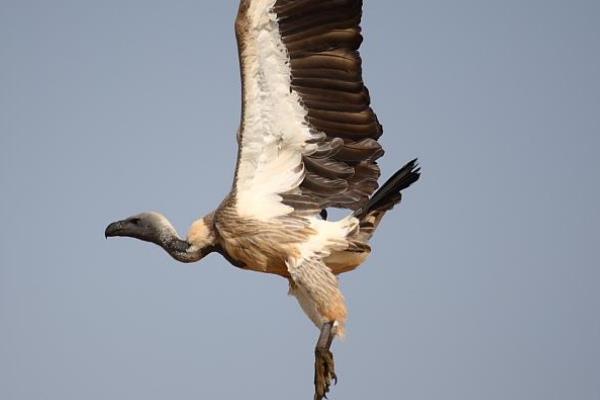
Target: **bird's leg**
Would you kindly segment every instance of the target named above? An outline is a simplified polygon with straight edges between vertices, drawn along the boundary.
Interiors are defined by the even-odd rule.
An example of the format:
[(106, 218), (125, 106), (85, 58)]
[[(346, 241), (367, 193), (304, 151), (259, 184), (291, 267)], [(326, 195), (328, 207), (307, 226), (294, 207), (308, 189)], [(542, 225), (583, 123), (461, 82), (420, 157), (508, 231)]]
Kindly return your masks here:
[(318, 341), (317, 342), (315, 350), (315, 377), (314, 375), (315, 393), (314, 400), (321, 400), (325, 398), (331, 384), (332, 379), (337, 384), (337, 377), (335, 373), (333, 353), (329, 350), (335, 335), (334, 326), (334, 322), (327, 322), (322, 325)]

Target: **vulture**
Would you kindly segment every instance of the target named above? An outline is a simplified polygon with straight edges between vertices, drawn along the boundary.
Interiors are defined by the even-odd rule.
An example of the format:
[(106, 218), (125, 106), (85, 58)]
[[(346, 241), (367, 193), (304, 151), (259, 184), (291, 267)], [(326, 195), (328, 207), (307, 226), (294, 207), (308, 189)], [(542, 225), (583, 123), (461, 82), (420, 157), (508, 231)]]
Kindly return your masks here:
[[(281, 276), (289, 282), (289, 293), (297, 299), (302, 309), (320, 331), (316, 344), (314, 370), (315, 400), (325, 397), (336, 377), (330, 345), (335, 336), (343, 336), (348, 310), (338, 282), (338, 274), (353, 270), (363, 263), (371, 251), (369, 241), (386, 212), (401, 201), (401, 192), (419, 179), (420, 171), (416, 159), (403, 166), (378, 189), (379, 168), (376, 161), (384, 152), (378, 140), (382, 133), (382, 127), (370, 105), (369, 93), (363, 82), (360, 56), (362, 0), (241, 0), (235, 24), (242, 83), (242, 116), (237, 136), (238, 153), (232, 190), (217, 208), (192, 223), (185, 239), (180, 237), (166, 217), (156, 212), (146, 212), (109, 224), (105, 231), (105, 237), (129, 237), (157, 244), (178, 261), (186, 263), (199, 261), (211, 252), (218, 252), (236, 267)], [(329, 208), (347, 209), (349, 214), (338, 220), (327, 220), (327, 212)]]

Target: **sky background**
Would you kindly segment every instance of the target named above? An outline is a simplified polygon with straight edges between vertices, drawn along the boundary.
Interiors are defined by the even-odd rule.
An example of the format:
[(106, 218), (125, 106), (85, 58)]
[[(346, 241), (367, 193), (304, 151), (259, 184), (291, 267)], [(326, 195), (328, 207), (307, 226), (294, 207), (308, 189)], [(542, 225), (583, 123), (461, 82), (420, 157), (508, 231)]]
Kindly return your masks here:
[[(239, 120), (239, 76), (233, 26), (238, 1), (82, 1), (0, 0), (0, 343), (0, 398), (5, 400), (198, 399), (312, 399), (313, 348), (318, 332), (287, 293), (287, 282), (278, 277), (237, 270), (216, 254), (192, 265), (178, 264), (158, 247), (131, 240), (104, 240), (106, 224), (144, 210), (160, 210), (184, 233), (192, 220), (215, 208), (230, 189), (236, 153), (235, 134)], [(411, 158), (420, 157), (423, 179), (407, 191), (402, 205), (389, 214), (373, 240), (374, 252), (363, 267), (341, 278), (350, 311), (347, 340), (334, 344), (339, 380), (331, 399), (492, 400), (598, 400), (600, 389), (600, 2), (592, 0), (422, 1), (365, 0), (364, 77), (385, 132), (381, 140), (388, 152), (381, 162), (384, 179)]]

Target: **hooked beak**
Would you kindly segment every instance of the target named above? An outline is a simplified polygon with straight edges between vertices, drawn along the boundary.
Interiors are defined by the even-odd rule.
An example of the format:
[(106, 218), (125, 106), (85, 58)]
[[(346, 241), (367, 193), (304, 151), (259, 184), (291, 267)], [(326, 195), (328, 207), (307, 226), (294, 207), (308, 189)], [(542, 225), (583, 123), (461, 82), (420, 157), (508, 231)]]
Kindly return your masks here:
[(105, 230), (105, 238), (111, 237), (120, 236), (124, 229), (126, 222), (124, 221), (118, 221), (110, 224), (109, 224)]

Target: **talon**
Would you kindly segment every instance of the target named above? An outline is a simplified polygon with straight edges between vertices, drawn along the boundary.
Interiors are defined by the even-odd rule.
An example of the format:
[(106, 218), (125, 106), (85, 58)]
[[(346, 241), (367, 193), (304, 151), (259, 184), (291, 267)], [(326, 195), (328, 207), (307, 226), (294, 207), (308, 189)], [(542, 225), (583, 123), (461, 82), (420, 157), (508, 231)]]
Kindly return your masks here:
[(327, 393), (328, 393), (332, 383), (337, 384), (337, 376), (334, 370), (334, 362), (333, 355), (329, 350), (318, 348), (315, 353), (315, 400), (327, 399)]
[(335, 334), (332, 329), (334, 326), (334, 321), (323, 325), (321, 329), (321, 333), (315, 349), (315, 370), (314, 379), (315, 391), (314, 400), (318, 400), (327, 399), (327, 395), (333, 380), (333, 384), (337, 384), (338, 379), (335, 371), (334, 358), (330, 348), (332, 340)]

